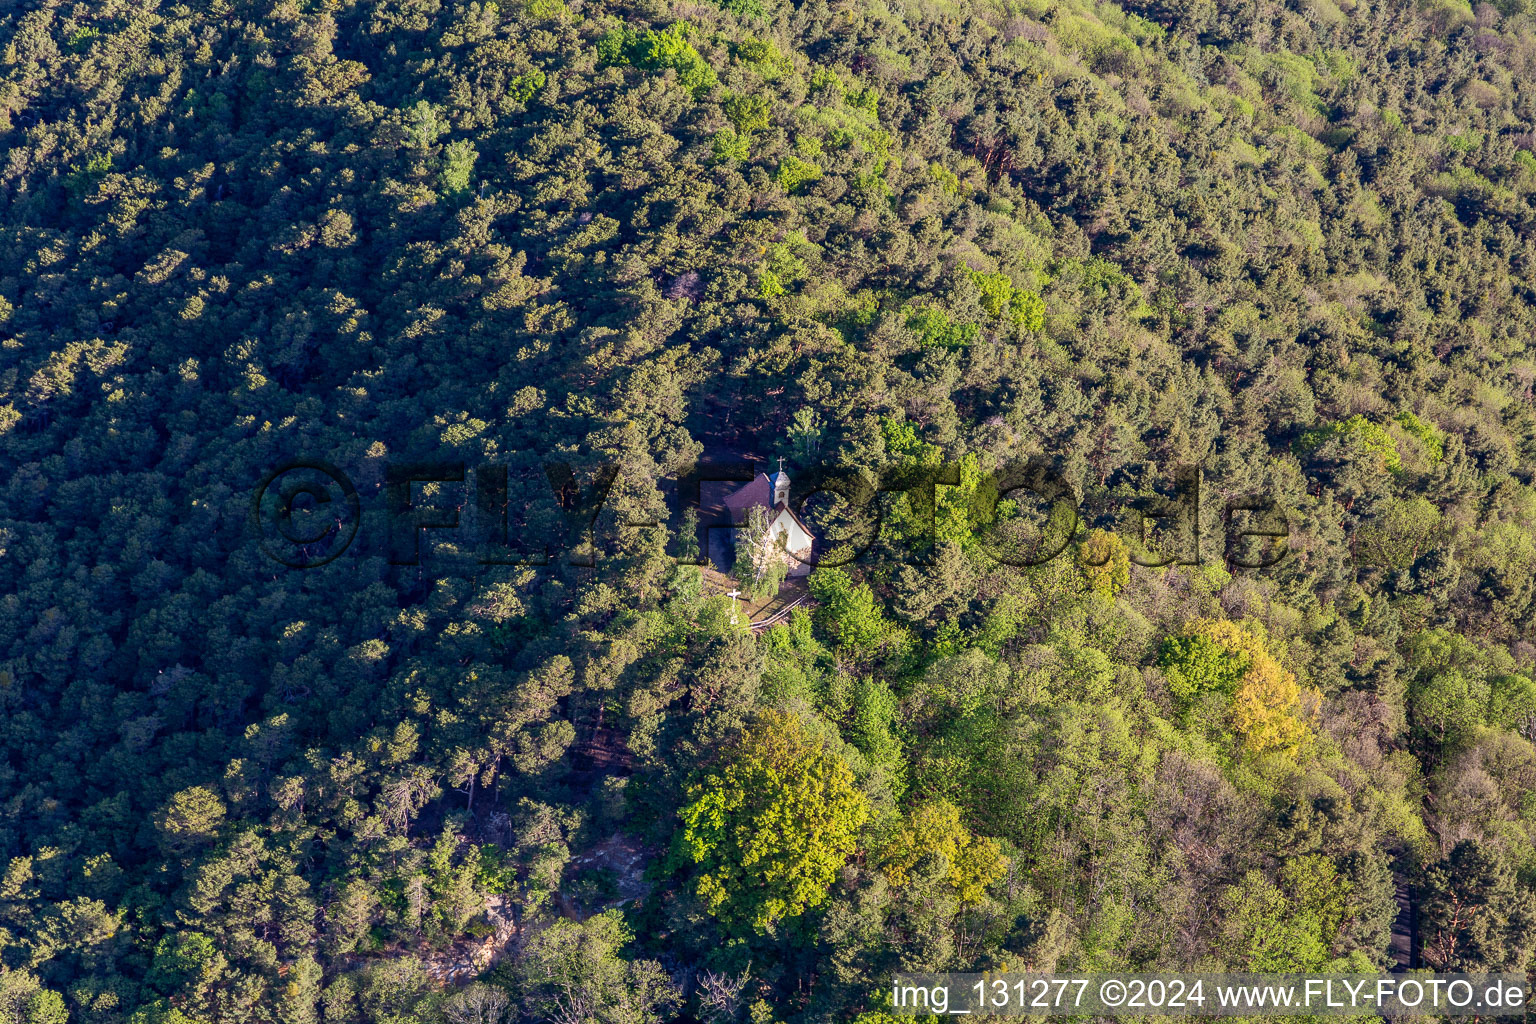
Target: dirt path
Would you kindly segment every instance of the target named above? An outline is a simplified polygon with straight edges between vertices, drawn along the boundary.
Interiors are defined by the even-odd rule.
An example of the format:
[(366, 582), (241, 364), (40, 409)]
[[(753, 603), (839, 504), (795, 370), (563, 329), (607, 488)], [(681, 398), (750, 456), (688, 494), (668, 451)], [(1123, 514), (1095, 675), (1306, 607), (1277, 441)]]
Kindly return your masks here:
[(1397, 914), (1392, 925), (1390, 951), (1394, 965), (1392, 969), (1394, 973), (1401, 973), (1415, 966), (1417, 962), (1416, 922), (1416, 911), (1413, 888), (1403, 872), (1394, 869), (1393, 874), (1397, 907)]

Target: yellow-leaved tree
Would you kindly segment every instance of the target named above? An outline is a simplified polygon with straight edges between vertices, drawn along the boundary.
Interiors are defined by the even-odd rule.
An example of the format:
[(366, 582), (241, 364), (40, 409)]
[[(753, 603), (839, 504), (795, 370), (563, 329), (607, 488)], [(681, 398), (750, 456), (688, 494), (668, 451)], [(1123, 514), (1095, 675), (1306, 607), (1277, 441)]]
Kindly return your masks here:
[(987, 886), (1003, 875), (1008, 863), (995, 838), (975, 836), (961, 821), (959, 809), (952, 803), (941, 799), (924, 803), (912, 809), (876, 852), (877, 863), (892, 885), (901, 889), (911, 881), (911, 873), (923, 858), (938, 855), (948, 866), (947, 881), (960, 903), (974, 904), (983, 900)]
[(1100, 529), (1095, 529), (1088, 534), (1078, 547), (1078, 565), (1089, 589), (1107, 598), (1113, 599), (1129, 581), (1129, 551), (1123, 540), (1116, 534)]
[(1316, 716), (1321, 696), (1315, 691), (1301, 687), (1293, 673), (1283, 668), (1267, 648), (1263, 627), (1255, 622), (1198, 620), (1185, 626), (1184, 636), (1165, 643), (1163, 663), (1176, 696), (1207, 690), (1229, 693), (1231, 725), (1242, 738), (1245, 749), (1255, 755), (1278, 753), (1296, 757), (1304, 750), (1312, 735), (1308, 722)]

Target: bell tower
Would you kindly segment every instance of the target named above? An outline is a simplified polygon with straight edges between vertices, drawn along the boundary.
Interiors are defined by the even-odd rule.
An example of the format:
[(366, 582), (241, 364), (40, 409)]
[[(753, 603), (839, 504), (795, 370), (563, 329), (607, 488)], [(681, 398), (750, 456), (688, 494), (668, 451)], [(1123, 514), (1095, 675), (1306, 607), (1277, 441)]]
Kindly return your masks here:
[(779, 458), (779, 470), (769, 476), (769, 480), (772, 490), (772, 503), (774, 507), (787, 503), (790, 491), (790, 479), (783, 469), (783, 459)]

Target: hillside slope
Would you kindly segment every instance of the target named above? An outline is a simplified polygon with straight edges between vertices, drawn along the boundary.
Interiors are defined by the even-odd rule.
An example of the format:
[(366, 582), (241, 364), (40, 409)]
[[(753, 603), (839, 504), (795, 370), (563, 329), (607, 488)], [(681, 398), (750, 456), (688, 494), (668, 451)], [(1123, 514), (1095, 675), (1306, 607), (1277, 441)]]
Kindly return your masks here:
[[(0, 14), (0, 860), (0, 1019), (35, 1022), (546, 1020), (582, 1005), (590, 1020), (877, 1021), (896, 969), (1373, 969), (1388, 962), (1395, 871), (1415, 880), (1423, 960), (1441, 969), (1527, 969), (1536, 937), (1536, 656), (1527, 627), (1536, 597), (1536, 263), (1536, 23), (1520, 0), (1499, 4), (916, 0), (127, 2), (45, 3)], [(692, 567), (677, 477), (705, 452), (783, 456), (797, 481), (838, 466), (872, 488), (880, 471), (958, 467), (933, 509), (894, 494), (820, 509), (823, 548), (860, 556), (810, 577), (816, 607), (754, 637)], [(992, 557), (1044, 519), (1022, 493), (995, 507), (986, 475), (1037, 458), (1082, 519), (1061, 557), (1024, 569)], [(349, 479), (285, 542), (252, 500), (265, 477), (296, 459), (327, 463)], [(1181, 565), (1129, 565), (1130, 508), (1187, 493), (1190, 466), (1202, 470), (1198, 542), (1174, 529)], [(1256, 496), (1285, 517), (1289, 556), (1262, 570), (1225, 536)], [(512, 544), (550, 564), (482, 565), (470, 528), (497, 507), (504, 466)], [(497, 961), (474, 986), (441, 988), (428, 969), (489, 938)], [(464, 519), (452, 529), (391, 536), (391, 492)], [(410, 484), (411, 463), (464, 463), (464, 479)], [(618, 474), (596, 518), (590, 490), (607, 465)], [(1473, 929), (1446, 909), (1470, 899), (1486, 909)]]

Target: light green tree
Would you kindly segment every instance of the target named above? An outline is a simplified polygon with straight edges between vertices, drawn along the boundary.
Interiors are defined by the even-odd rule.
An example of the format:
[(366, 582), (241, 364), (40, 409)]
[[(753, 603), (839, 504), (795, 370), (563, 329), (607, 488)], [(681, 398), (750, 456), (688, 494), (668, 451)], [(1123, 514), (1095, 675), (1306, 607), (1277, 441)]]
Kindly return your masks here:
[(1351, 883), (1339, 874), (1331, 860), (1316, 854), (1290, 860), (1281, 870), (1277, 886), (1255, 871), (1249, 871), (1242, 881), (1228, 889), (1221, 902), (1232, 966), (1259, 972), (1317, 970), (1330, 966), (1339, 932), (1350, 907)]
[(189, 788), (176, 793), (155, 821), (167, 847), (175, 851), (183, 852), (212, 839), (225, 818), (226, 808), (222, 799), (208, 787), (199, 786)]
[(906, 638), (901, 629), (884, 617), (868, 584), (856, 583), (841, 569), (825, 567), (816, 570), (809, 579), (810, 592), (817, 602), (816, 621), (832, 634), (840, 651), (861, 659), (871, 658), (884, 648), (901, 647)]
[(782, 535), (771, 536), (767, 512), (760, 506), (753, 506), (748, 511), (747, 522), (737, 531), (733, 574), (749, 596), (757, 599), (766, 598), (777, 592), (789, 570)]
[(626, 960), (620, 952), (633, 938), (618, 910), (610, 910), (581, 922), (561, 919), (531, 938), (514, 971), (522, 992), (524, 1006), (533, 1019), (579, 1021), (594, 1024), (656, 1024), (677, 1005), (677, 995), (664, 969), (653, 960)]
[(710, 911), (732, 930), (767, 932), (778, 923), (823, 903), (836, 873), (854, 849), (857, 833), (869, 814), (866, 798), (855, 788), (853, 773), (844, 761), (806, 734), (798, 719), (780, 712), (768, 712), (749, 728), (723, 765), (689, 787), (675, 843), (675, 862), (694, 866), (694, 890)]

